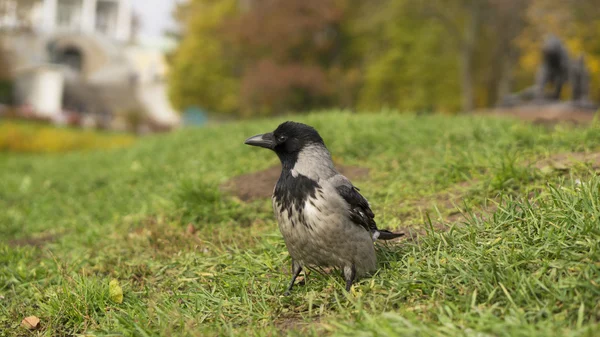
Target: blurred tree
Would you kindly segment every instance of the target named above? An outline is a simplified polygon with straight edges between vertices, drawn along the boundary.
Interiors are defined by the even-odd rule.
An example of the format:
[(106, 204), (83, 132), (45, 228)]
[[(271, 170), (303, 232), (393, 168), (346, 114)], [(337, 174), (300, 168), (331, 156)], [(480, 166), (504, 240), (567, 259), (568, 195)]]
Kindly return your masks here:
[(515, 40), (527, 24), (526, 15), (526, 10), (531, 0), (489, 0), (488, 12), (485, 18), (486, 24), (482, 26), (482, 38), (479, 42), (477, 60), (478, 77), (475, 84), (481, 90), (476, 90), (477, 106), (483, 107), (495, 105), (503, 97), (513, 91), (513, 85), (514, 69), (520, 52), (516, 45)]
[(183, 27), (179, 32), (182, 42), (172, 58), (171, 96), (178, 107), (197, 106), (212, 111), (243, 116), (266, 115), (288, 111), (309, 110), (324, 107), (358, 108), (362, 110), (378, 110), (383, 107), (421, 112), (426, 111), (470, 111), (477, 108), (492, 106), (507, 93), (533, 84), (535, 70), (539, 64), (540, 44), (545, 34), (553, 33), (564, 39), (573, 57), (583, 52), (592, 74), (593, 97), (597, 99), (600, 93), (600, 8), (595, 0), (435, 0), (428, 1), (389, 0), (191, 0), (185, 5), (181, 5), (176, 15)]
[(287, 110), (302, 110), (318, 108), (327, 104), (331, 95), (329, 79), (326, 72), (334, 63), (339, 53), (338, 42), (339, 23), (342, 17), (342, 12), (333, 0), (276, 0), (250, 1), (246, 0), (243, 7), (244, 11), (237, 17), (227, 22), (224, 30), (243, 67), (241, 82), (241, 111), (242, 115), (261, 114), (270, 114)]
[(575, 26), (573, 36), (579, 37), (580, 42), (580, 46), (568, 45), (573, 48), (573, 52), (585, 55), (585, 61), (591, 73), (591, 96), (595, 101), (600, 101), (600, 10), (600, 6), (597, 1), (579, 1), (573, 8), (573, 17), (575, 22)]
[(445, 27), (446, 33), (456, 45), (458, 52), (462, 98), (462, 110), (466, 112), (472, 111), (475, 106), (475, 89), (474, 85), (475, 71), (475, 56), (476, 50), (480, 37), (480, 33), (485, 13), (489, 6), (489, 0), (432, 0), (422, 2), (424, 12), (427, 16), (435, 19)]
[(404, 110), (431, 111), (435, 110), (454, 111), (459, 107), (460, 90), (455, 84), (457, 76), (453, 46), (445, 40), (443, 27), (425, 19), (416, 3), (409, 0), (381, 2), (366, 4), (362, 11), (362, 18), (358, 23), (357, 34), (363, 37), (361, 41), (361, 52), (365, 59), (364, 83), (360, 93), (359, 108), (367, 110), (378, 110), (383, 107), (396, 108)]
[(230, 51), (231, 47), (225, 40), (221, 31), (223, 22), (236, 14), (237, 0), (192, 0), (179, 6), (175, 16), (183, 25), (182, 32), (183, 36), (179, 46), (171, 58), (172, 64), (169, 78), (170, 96), (176, 108), (182, 111), (189, 107), (197, 106), (210, 111), (228, 114), (232, 114), (238, 112), (240, 108), (239, 91), (240, 87), (239, 76), (240, 71), (239, 64)]

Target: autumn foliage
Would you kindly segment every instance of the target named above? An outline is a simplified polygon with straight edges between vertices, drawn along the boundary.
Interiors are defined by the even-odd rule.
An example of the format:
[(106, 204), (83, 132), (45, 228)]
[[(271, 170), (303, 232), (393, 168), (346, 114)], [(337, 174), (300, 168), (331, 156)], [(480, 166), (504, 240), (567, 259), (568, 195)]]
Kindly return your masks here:
[(134, 143), (135, 138), (128, 135), (102, 133), (89, 130), (81, 130), (48, 126), (43, 124), (15, 122), (7, 120), (0, 122), (0, 152), (37, 153), (59, 153), (75, 151), (82, 151), (104, 149), (109, 149), (126, 147)]
[(179, 7), (176, 15), (182, 26), (181, 43), (172, 58), (172, 72), (170, 78), (170, 95), (180, 109), (196, 105), (215, 113), (243, 116), (268, 115), (280, 113), (334, 107), (371, 111), (387, 107), (399, 110), (457, 112), (492, 106), (504, 95), (531, 85), (539, 62), (539, 47), (545, 35), (552, 33), (563, 39), (573, 58), (583, 54), (592, 73), (591, 98), (600, 99), (600, 9), (595, 0), (435, 0), (423, 2), (406, 0), (191, 0)]

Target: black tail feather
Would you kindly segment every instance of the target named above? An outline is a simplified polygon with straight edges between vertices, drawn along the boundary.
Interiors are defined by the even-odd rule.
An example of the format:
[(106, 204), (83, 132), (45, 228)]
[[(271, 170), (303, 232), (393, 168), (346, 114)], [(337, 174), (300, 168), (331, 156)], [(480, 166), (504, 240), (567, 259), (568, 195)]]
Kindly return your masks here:
[(387, 230), (379, 230), (379, 234), (378, 239), (381, 240), (389, 240), (404, 236), (406, 234), (404, 233), (394, 233)]

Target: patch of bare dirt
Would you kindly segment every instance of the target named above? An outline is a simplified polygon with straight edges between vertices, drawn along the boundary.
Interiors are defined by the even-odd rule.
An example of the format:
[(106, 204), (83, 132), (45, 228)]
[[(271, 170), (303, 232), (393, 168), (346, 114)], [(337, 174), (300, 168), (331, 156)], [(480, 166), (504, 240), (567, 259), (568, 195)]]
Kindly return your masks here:
[(424, 197), (420, 199), (407, 202), (407, 206), (411, 209), (401, 215), (412, 217), (417, 217), (428, 212), (431, 218), (439, 218), (438, 213), (450, 222), (454, 222), (460, 218), (461, 214), (462, 200), (469, 190), (476, 182), (475, 180), (461, 182), (455, 185), (445, 191)]
[(41, 236), (33, 237), (28, 237), (19, 239), (11, 240), (8, 243), (9, 246), (16, 247), (21, 247), (30, 246), (40, 248), (44, 246), (49, 243), (54, 242), (58, 237), (58, 235), (52, 234), (46, 234)]
[(275, 320), (274, 324), (278, 330), (282, 333), (287, 333), (291, 331), (296, 331), (294, 332), (300, 333), (307, 332), (309, 328), (313, 328), (320, 323), (318, 319), (312, 322), (307, 322), (303, 320), (300, 316), (293, 316), (291, 317), (280, 317)]
[(552, 169), (561, 171), (566, 170), (575, 165), (583, 163), (590, 164), (593, 169), (596, 170), (600, 169), (600, 151), (595, 153), (563, 153), (552, 155), (551, 157), (540, 160), (536, 162), (532, 163), (535, 168), (542, 170)]
[(491, 111), (492, 114), (496, 115), (516, 117), (518, 119), (539, 124), (548, 125), (552, 125), (563, 122), (578, 124), (589, 124), (593, 121), (596, 111), (589, 109), (578, 108), (567, 103), (556, 103), (552, 104), (537, 105), (533, 104), (519, 106), (508, 108), (498, 108)]
[[(264, 170), (235, 177), (226, 182), (221, 186), (224, 191), (231, 193), (240, 199), (247, 202), (259, 199), (270, 198), (272, 194), (275, 185), (281, 173), (281, 167), (277, 165)], [(336, 164), (336, 168), (344, 175), (351, 180), (357, 180), (366, 178), (369, 173), (369, 169), (355, 166), (347, 166)]]
[(119, 238), (125, 240), (130, 243), (132, 248), (147, 247), (157, 256), (171, 256), (176, 253), (182, 251), (193, 251), (205, 248), (202, 241), (196, 233), (197, 230), (193, 224), (189, 224), (183, 228), (169, 224), (167, 219), (160, 217), (150, 216), (133, 223), (130, 231), (126, 233), (120, 233)]

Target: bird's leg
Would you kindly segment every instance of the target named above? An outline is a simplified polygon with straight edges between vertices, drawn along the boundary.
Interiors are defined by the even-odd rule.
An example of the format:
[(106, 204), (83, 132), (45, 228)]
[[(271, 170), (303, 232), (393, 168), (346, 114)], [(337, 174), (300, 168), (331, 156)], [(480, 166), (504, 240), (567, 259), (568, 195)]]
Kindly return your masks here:
[(294, 285), (296, 279), (302, 270), (302, 266), (294, 260), (292, 258), (292, 278), (290, 283), (284, 294), (287, 296), (288, 295), (289, 295)]
[(344, 278), (346, 282), (346, 292), (350, 292), (351, 287), (356, 276), (356, 269), (355, 265), (350, 265), (352, 266), (345, 266), (343, 270)]

